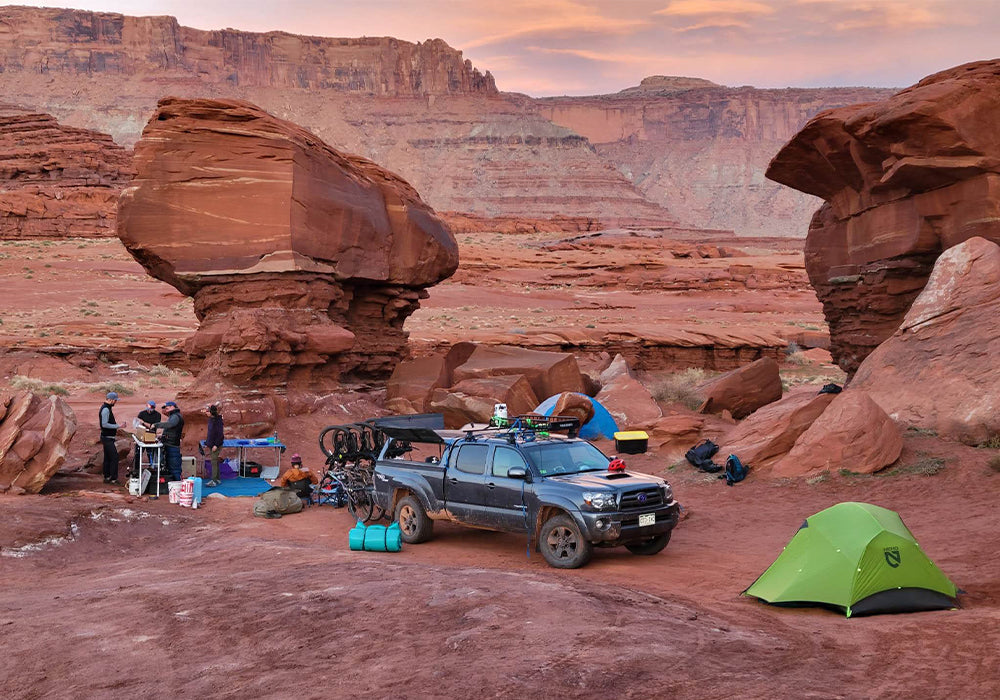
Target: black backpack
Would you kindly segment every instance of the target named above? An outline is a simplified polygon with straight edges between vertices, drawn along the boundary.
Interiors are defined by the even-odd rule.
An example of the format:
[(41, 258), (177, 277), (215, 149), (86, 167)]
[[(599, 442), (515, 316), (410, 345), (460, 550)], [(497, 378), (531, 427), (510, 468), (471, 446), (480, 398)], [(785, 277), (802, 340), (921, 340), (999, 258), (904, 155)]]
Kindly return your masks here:
[(728, 486), (732, 486), (733, 484), (743, 480), (747, 475), (749, 471), (749, 467), (743, 464), (736, 455), (730, 454), (726, 462), (725, 469), (725, 473), (719, 476), (720, 479), (725, 478)]
[(710, 440), (706, 439), (700, 442), (686, 452), (685, 457), (687, 461), (697, 468), (709, 473), (713, 473), (721, 471), (722, 467), (712, 462), (711, 457), (718, 452), (719, 446)]

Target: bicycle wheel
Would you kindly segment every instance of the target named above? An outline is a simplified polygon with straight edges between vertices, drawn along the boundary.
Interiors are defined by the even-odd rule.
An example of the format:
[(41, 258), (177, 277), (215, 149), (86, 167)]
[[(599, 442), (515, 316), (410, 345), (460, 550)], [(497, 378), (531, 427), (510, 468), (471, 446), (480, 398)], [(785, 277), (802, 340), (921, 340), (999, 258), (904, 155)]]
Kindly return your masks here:
[(348, 495), (348, 509), (352, 516), (363, 523), (367, 523), (372, 519), (374, 504), (367, 490), (352, 489)]

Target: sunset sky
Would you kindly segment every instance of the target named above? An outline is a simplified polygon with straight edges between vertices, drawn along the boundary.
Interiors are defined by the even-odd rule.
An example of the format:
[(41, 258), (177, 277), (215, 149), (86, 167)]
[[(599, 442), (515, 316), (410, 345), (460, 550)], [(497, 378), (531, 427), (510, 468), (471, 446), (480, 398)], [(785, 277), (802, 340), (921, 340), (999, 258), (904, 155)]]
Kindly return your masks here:
[(527, 93), (534, 96), (611, 93), (636, 84), (646, 75), (664, 75), (700, 77), (729, 86), (794, 87), (850, 85), (904, 87), (929, 74), (972, 60), (996, 58), (1000, 52), (1000, 0), (227, 0), (117, 0), (42, 2), (24, 0), (12, 4), (67, 7), (141, 15), (173, 15), (184, 25), (201, 29), (231, 28), (259, 32), (275, 30), (330, 37), (391, 36), (413, 42), (438, 37), (460, 51), (481, 71), (490, 70), (501, 90)]

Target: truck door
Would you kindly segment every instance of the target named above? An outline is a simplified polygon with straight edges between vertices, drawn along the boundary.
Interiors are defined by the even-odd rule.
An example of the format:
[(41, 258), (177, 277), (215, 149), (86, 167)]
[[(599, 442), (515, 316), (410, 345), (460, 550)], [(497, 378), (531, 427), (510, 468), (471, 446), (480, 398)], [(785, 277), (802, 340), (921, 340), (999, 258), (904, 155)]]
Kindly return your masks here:
[(445, 476), (444, 492), (447, 509), (457, 521), (475, 525), (483, 525), (483, 511), (485, 499), (485, 484), (486, 460), (489, 449), (488, 444), (467, 443), (459, 446), (457, 453), (452, 454)]
[(523, 479), (514, 479), (507, 476), (508, 469), (515, 467), (528, 468), (524, 459), (516, 449), (503, 446), (496, 446), (492, 455), (491, 464), (486, 476), (485, 503), (486, 515), (497, 528), (507, 531), (520, 532), (527, 529), (525, 512), (522, 506), (526, 505), (528, 496), (523, 490), (531, 488)]

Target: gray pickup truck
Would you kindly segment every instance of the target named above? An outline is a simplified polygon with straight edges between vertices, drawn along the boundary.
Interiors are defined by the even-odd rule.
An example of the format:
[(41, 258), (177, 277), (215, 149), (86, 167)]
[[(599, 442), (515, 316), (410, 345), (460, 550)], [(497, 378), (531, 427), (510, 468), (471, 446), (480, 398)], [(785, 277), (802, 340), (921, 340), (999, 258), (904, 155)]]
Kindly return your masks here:
[(582, 438), (558, 436), (549, 430), (553, 426), (543, 423), (529, 429), (517, 428), (454, 431), (384, 427), (388, 438), (374, 467), (374, 496), (376, 504), (399, 523), (405, 543), (419, 543), (431, 538), (434, 521), (445, 520), (483, 529), (528, 534), (551, 567), (576, 568), (589, 562), (594, 546), (609, 547), (623, 545), (634, 554), (653, 555), (667, 546), (678, 519), (679, 507), (668, 484), (658, 477), (612, 469), (611, 459)]

